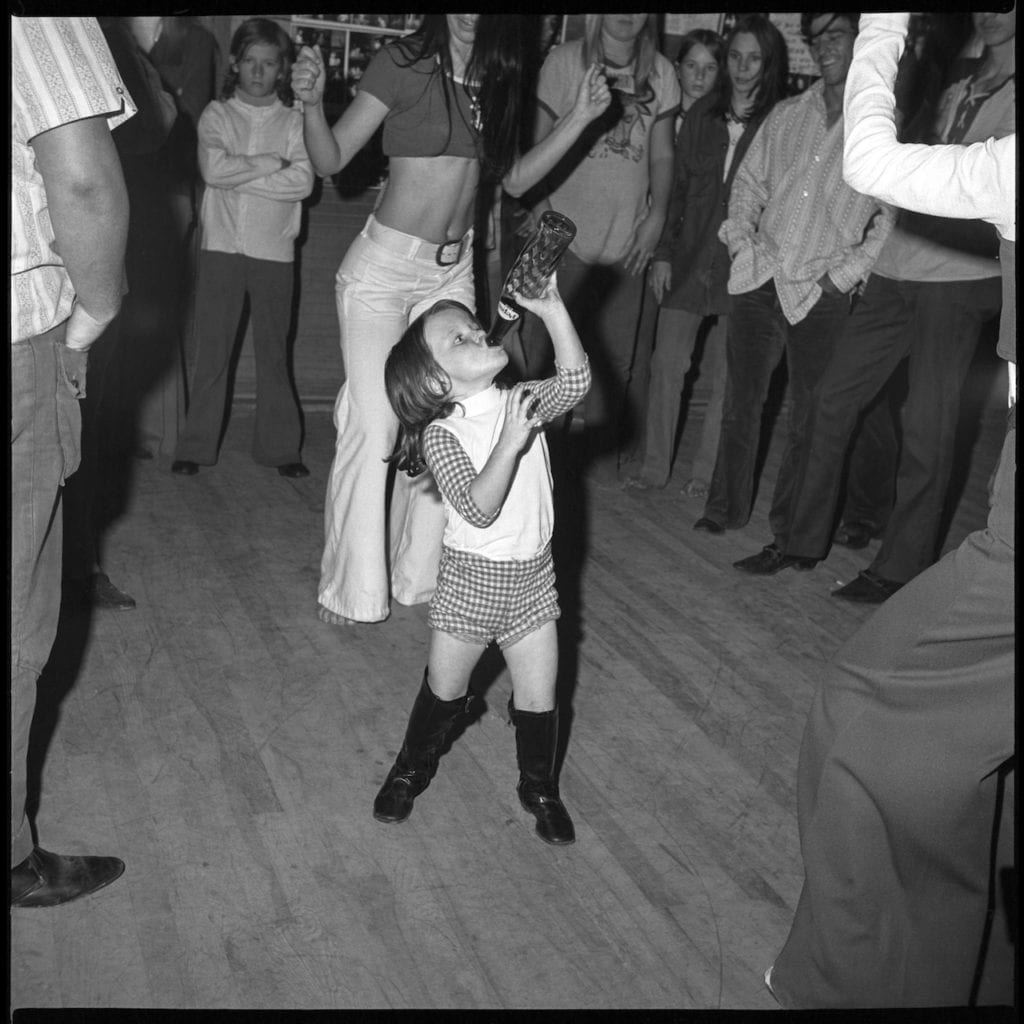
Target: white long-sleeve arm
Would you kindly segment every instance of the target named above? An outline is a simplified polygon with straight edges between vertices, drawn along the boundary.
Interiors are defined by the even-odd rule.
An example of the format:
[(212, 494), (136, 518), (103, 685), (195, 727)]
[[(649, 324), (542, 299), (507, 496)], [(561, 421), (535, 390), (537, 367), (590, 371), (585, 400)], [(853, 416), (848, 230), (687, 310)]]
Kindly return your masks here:
[(981, 219), (994, 224), (1002, 237), (1015, 241), (1016, 161), (1016, 134), (967, 146), (899, 144), (896, 132), (893, 87), (909, 21), (907, 13), (863, 14), (844, 93), (844, 178), (854, 189), (906, 209), (939, 216)]

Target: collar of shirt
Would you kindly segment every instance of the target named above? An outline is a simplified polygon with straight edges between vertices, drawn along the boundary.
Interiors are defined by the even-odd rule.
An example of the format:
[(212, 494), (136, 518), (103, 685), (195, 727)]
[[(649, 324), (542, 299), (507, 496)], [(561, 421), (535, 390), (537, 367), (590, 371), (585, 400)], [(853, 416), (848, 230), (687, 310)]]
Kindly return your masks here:
[(495, 384), (491, 384), (488, 388), (458, 403), (455, 413), (467, 417), (478, 415), (492, 411), (502, 403), (504, 392), (498, 388)]

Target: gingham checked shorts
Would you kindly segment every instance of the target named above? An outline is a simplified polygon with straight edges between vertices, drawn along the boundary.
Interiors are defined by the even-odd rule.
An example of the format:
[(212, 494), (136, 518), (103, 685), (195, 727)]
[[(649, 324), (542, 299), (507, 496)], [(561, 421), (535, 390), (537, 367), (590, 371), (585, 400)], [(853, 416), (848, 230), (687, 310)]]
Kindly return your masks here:
[(471, 642), (486, 645), (493, 640), (504, 649), (550, 620), (560, 617), (550, 545), (531, 559), (519, 561), (497, 561), (443, 547), (436, 589), (429, 605), (428, 622), (432, 628)]

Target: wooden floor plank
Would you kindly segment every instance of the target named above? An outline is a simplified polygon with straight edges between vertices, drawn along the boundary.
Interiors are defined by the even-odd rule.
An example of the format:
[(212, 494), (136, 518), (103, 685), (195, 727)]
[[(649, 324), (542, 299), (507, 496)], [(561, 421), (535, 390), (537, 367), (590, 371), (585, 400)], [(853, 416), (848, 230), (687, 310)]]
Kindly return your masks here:
[[(322, 534), (323, 491), (335, 441), (329, 413), (306, 414), (308, 480), (288, 480), (250, 461), (252, 415), (235, 411), (218, 465), (188, 479), (171, 475), (165, 458), (137, 466), (126, 505), (106, 535), (107, 570), (139, 603), (134, 612), (66, 613), (61, 629), (59, 666), (42, 690), (52, 709), (40, 802), (41, 842), (49, 848), (119, 854), (128, 863), (124, 878), (99, 894), (56, 910), (12, 913), (12, 1007), (113, 1006), (228, 1009), (577, 1008), (770, 1009), (761, 975), (785, 937), (802, 881), (795, 817), (795, 772), (804, 718), (826, 662), (873, 610), (832, 600), (828, 590), (869, 564), (879, 542), (858, 553), (836, 548), (814, 571), (753, 580), (730, 566), (768, 541), (767, 512), (779, 443), (774, 440), (749, 526), (716, 538), (691, 530), (702, 503), (680, 495), (676, 481), (657, 492), (622, 491), (611, 464), (598, 462), (583, 478), (560, 481), (560, 500), (576, 517), (559, 523), (567, 733), (561, 788), (577, 824), (577, 844), (557, 849), (542, 844), (517, 800), (514, 734), (504, 714), (511, 683), (498, 658), (489, 655), (474, 678), (474, 710), (408, 822), (388, 827), (372, 819), (371, 803), (399, 747), (426, 661), (426, 608), (396, 606), (387, 623), (341, 629), (318, 622), (314, 613)], [(1001, 442), (1002, 412), (984, 385), (983, 416), (964, 455), (946, 548), (984, 522), (986, 483)]]

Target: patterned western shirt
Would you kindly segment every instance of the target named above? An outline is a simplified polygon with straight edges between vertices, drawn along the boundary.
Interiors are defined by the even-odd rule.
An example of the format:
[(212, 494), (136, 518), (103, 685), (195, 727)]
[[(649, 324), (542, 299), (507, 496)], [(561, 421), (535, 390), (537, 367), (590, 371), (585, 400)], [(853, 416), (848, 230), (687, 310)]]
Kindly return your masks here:
[(774, 278), (784, 316), (793, 324), (801, 322), (822, 294), (817, 281), (826, 273), (841, 292), (849, 292), (867, 276), (894, 224), (894, 210), (876, 200), (855, 191), (842, 179), (843, 118), (828, 127), (823, 84), (820, 80), (799, 96), (781, 102), (767, 115), (737, 172), (730, 197), (729, 215), (718, 233), (733, 257), (728, 288), (730, 295), (749, 292)]
[(70, 316), (75, 294), (60, 256), (56, 250), (45, 191), (30, 142), (40, 133), (88, 118), (106, 115), (110, 129), (131, 117), (136, 109), (119, 75), (109, 49), (95, 18), (11, 18), (12, 155), (11, 314), (12, 344), (50, 331)]

